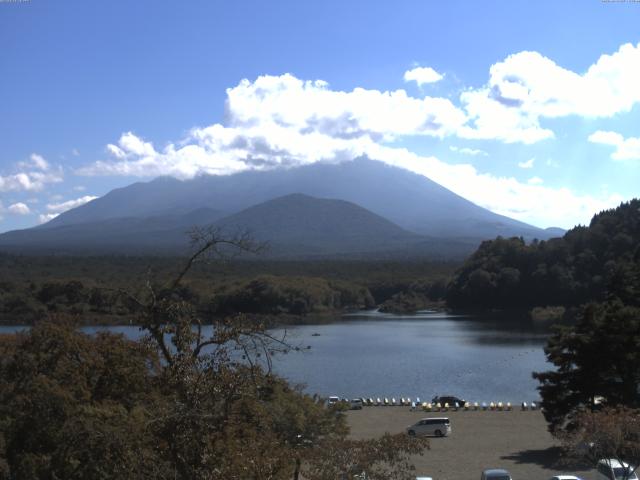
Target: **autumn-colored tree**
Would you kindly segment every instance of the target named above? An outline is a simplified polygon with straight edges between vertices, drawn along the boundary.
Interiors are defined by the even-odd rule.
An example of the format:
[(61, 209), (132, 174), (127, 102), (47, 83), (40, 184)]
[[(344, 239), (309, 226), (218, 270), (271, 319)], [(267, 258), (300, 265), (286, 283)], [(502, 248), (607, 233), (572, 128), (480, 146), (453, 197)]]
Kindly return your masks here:
[(78, 332), (70, 321), (58, 320), (39, 323), (29, 331), (3, 337), (0, 343), (0, 434), (3, 438), (2, 455), (5, 466), (4, 478), (28, 479), (51, 478), (79, 479), (126, 478), (161, 478), (162, 462), (148, 462), (147, 458), (154, 456), (155, 441), (145, 427), (152, 418), (153, 392), (155, 388), (154, 374), (157, 363), (155, 352), (143, 344), (126, 340), (120, 335), (101, 333), (91, 336)]
[(425, 449), (429, 448), (429, 441), (423, 437), (416, 438), (401, 434), (392, 435), (388, 433), (377, 439), (363, 440), (355, 440), (345, 437), (336, 437), (328, 439), (312, 452), (304, 469), (304, 477), (310, 480), (333, 480), (337, 479), (350, 480), (355, 479), (382, 480), (401, 480), (415, 478), (415, 468), (410, 460), (410, 455), (422, 455)]
[(570, 457), (587, 460), (595, 466), (601, 459), (607, 461), (616, 460), (621, 463), (629, 466), (623, 479), (630, 478), (640, 464), (640, 410), (623, 407), (616, 408), (606, 408), (600, 411), (585, 410), (576, 415), (574, 428), (569, 432), (565, 433), (560, 436), (566, 451)]
[[(410, 479), (409, 455), (423, 451), (425, 443), (400, 436), (386, 436), (379, 440), (357, 441), (348, 439), (344, 413), (326, 408), (320, 399), (311, 397), (270, 372), (272, 354), (298, 348), (271, 334), (261, 323), (242, 315), (225, 319), (204, 319), (182, 289), (182, 281), (196, 263), (209, 253), (254, 250), (257, 246), (246, 236), (226, 237), (214, 230), (194, 232), (194, 252), (174, 278), (162, 285), (151, 274), (142, 292), (121, 291), (116, 293), (132, 305), (139, 317), (139, 324), (147, 336), (137, 343), (109, 333), (83, 334), (67, 322), (41, 322), (29, 331), (4, 338), (0, 344), (0, 470), (5, 479), (101, 479), (114, 478), (272, 480), (295, 478), (302, 472), (307, 479), (330, 478), (332, 471), (352, 477), (355, 465), (373, 478)], [(335, 465), (320, 478), (321, 465)]]

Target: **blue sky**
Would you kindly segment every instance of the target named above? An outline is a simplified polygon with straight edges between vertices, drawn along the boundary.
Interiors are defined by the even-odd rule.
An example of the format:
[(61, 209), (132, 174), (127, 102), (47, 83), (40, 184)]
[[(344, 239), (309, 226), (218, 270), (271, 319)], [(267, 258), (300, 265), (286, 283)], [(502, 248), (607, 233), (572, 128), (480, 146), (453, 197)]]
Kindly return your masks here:
[(596, 1), (480, 2), (403, 1), (245, 2), (4, 1), (0, 2), (0, 231), (29, 227), (120, 186), (166, 174), (185, 179), (203, 173), (227, 174), (251, 168), (282, 168), (322, 161), (345, 161), (362, 154), (426, 175), (484, 207), (542, 227), (587, 223), (593, 213), (638, 195), (640, 169), (640, 3)]

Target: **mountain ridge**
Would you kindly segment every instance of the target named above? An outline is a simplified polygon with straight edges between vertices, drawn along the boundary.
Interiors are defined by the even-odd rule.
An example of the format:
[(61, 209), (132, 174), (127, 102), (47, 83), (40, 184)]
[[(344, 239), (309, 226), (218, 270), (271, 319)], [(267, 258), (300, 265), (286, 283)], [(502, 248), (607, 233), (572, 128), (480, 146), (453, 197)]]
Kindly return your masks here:
[(161, 177), (145, 183), (139, 182), (112, 191), (102, 197), (64, 213), (46, 224), (30, 229), (0, 234), (0, 247), (15, 250), (42, 250), (54, 252), (103, 251), (118, 253), (172, 254), (186, 247), (186, 232), (189, 227), (210, 225), (253, 231), (259, 239), (271, 243), (273, 256), (374, 255), (383, 254), (407, 256), (459, 257), (470, 253), (483, 240), (501, 236), (546, 239), (558, 234), (558, 229), (542, 229), (496, 214), (474, 204), (423, 176), (367, 158), (362, 158), (340, 164), (317, 164), (285, 170), (253, 171), (224, 176), (202, 176), (189, 180)]
[(215, 228), (223, 235), (232, 236), (237, 233), (249, 232), (252, 238), (269, 246), (266, 256), (272, 258), (334, 258), (343, 256), (365, 258), (381, 255), (388, 258), (428, 257), (435, 258), (462, 258), (477, 246), (477, 241), (466, 239), (453, 240), (427, 237), (407, 231), (384, 218), (350, 202), (332, 199), (320, 199), (302, 194), (289, 194), (250, 207), (234, 214), (219, 219), (219, 212), (201, 208), (180, 216), (137, 218), (133, 217), (117, 218), (39, 229), (20, 230), (0, 235), (0, 248), (14, 252), (26, 253), (35, 251), (62, 254), (126, 253), (131, 254), (180, 254), (189, 250), (189, 230), (194, 227)]
[(185, 213), (199, 207), (214, 208), (228, 215), (271, 199), (293, 193), (301, 193), (320, 198), (340, 199), (354, 203), (395, 223), (404, 229), (429, 236), (456, 237), (493, 238), (498, 235), (545, 239), (550, 236), (544, 230), (492, 212), (476, 205), (425, 177), (381, 162), (361, 157), (352, 161), (335, 164), (322, 163), (282, 170), (248, 171), (226, 176), (205, 175), (189, 180), (179, 180), (168, 177), (161, 177), (145, 183), (140, 182), (112, 191), (100, 198), (62, 214), (43, 228), (127, 216), (148, 217), (166, 212)]

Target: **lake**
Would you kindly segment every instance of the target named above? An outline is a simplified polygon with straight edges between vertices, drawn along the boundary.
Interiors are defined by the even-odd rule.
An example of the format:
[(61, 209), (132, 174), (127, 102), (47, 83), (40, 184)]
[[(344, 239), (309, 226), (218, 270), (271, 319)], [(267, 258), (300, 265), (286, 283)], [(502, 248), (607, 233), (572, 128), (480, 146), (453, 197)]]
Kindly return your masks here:
[[(338, 322), (287, 327), (287, 338), (295, 345), (312, 348), (274, 357), (274, 370), (291, 381), (305, 384), (308, 392), (324, 396), (335, 395), (343, 397), (417, 397), (428, 401), (435, 395), (453, 395), (477, 402), (499, 401), (516, 403), (538, 399), (537, 382), (532, 379), (531, 372), (545, 370), (551, 367), (545, 360), (543, 349), (548, 335), (546, 329), (530, 322), (488, 317), (456, 316), (442, 313), (424, 312), (412, 315), (384, 314), (374, 311), (346, 315)], [(104, 328), (122, 333), (131, 338), (140, 337), (138, 327), (89, 327), (84, 330), (91, 332)], [(14, 331), (18, 327), (1, 327), (0, 331)]]

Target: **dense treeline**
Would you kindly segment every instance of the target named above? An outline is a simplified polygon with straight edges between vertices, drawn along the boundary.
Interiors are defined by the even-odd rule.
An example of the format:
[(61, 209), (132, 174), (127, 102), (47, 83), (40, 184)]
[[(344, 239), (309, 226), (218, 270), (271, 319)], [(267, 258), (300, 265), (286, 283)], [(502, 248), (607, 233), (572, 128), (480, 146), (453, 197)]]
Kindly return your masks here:
[(588, 227), (580, 226), (569, 231), (561, 238), (527, 244), (520, 238), (502, 239), (483, 242), (477, 251), (466, 261), (449, 286), (447, 294), (447, 304), (454, 308), (521, 308), (550, 305), (576, 306), (589, 301), (603, 301), (614, 296), (627, 305), (637, 305), (640, 300), (640, 200), (636, 199), (610, 210), (595, 215)]
[(425, 280), (413, 282), (398, 292), (394, 294), (380, 305), (380, 310), (384, 312), (395, 313), (410, 313), (431, 308), (443, 308), (447, 289), (447, 281), (443, 278), (432, 280)]
[[(411, 298), (416, 306), (424, 305), (433, 296), (443, 297), (444, 287), (456, 264), (425, 262), (385, 262), (329, 261), (303, 262), (247, 261), (227, 262), (213, 261), (194, 265), (192, 274), (179, 290), (182, 297), (210, 315), (225, 315), (236, 312), (276, 315), (300, 315), (334, 313), (347, 309), (368, 308), (385, 303), (389, 309), (406, 310), (406, 298)], [(52, 313), (76, 315), (85, 324), (109, 324), (128, 323), (133, 320), (132, 304), (117, 293), (122, 290), (135, 291), (147, 282), (153, 283), (158, 279), (175, 273), (184, 259), (155, 257), (39, 257), (0, 255), (0, 324), (31, 324)]]
[(421, 454), (429, 442), (400, 434), (362, 441), (351, 440), (341, 406), (328, 410), (320, 398), (308, 395), (262, 367), (254, 355), (252, 363), (235, 363), (228, 358), (229, 350), (244, 346), (241, 333), (260, 339), (260, 329), (246, 330), (231, 322), (223, 324), (224, 336), (217, 337), (218, 355), (194, 354), (189, 342), (176, 342), (179, 354), (167, 361), (153, 342), (136, 342), (106, 331), (91, 335), (80, 333), (73, 324), (60, 318), (39, 323), (27, 332), (0, 336), (0, 478), (21, 480), (46, 479), (90, 480), (121, 479), (209, 479), (298, 479), (296, 472), (311, 480), (356, 479), (366, 469), (368, 479), (415, 479), (408, 455)]
[[(121, 335), (105, 332), (89, 335), (82, 333), (60, 313), (20, 333), (0, 336), (0, 478), (20, 479), (181, 479), (188, 480), (299, 479), (318, 480), (368, 478), (372, 480), (416, 478), (409, 457), (423, 452), (429, 442), (399, 434), (368, 440), (351, 440), (341, 406), (327, 407), (320, 398), (307, 395), (270, 371), (271, 356), (298, 349), (241, 314), (217, 319), (202, 314), (185, 292), (182, 282), (200, 253), (196, 253), (169, 281), (150, 283), (137, 295), (121, 290), (118, 295), (133, 302), (136, 322), (147, 336), (139, 341), (128, 340)], [(68, 296), (74, 301), (77, 284), (68, 288), (47, 287), (39, 290), (52, 298)], [(227, 240), (214, 237), (206, 241), (201, 253)], [(237, 249), (250, 250), (251, 243), (236, 242)]]
[(335, 310), (372, 308), (375, 304), (373, 297), (367, 288), (344, 281), (335, 280), (331, 281), (322, 278), (312, 277), (278, 277), (270, 275), (264, 275), (249, 280), (221, 286), (214, 299), (213, 310), (220, 314), (230, 314), (236, 312), (267, 314), (275, 314), (284, 313), (296, 315)]
[(640, 351), (638, 347), (640, 340), (640, 307), (625, 305), (617, 299), (608, 302), (586, 304), (579, 312), (573, 326), (556, 326), (554, 333), (549, 339), (545, 352), (549, 363), (557, 366), (556, 370), (534, 373), (534, 377), (540, 382), (539, 390), (543, 401), (544, 414), (549, 423), (550, 430), (555, 433), (576, 428), (576, 416), (588, 406), (595, 407), (596, 399), (610, 407), (622, 406), (640, 409)]

